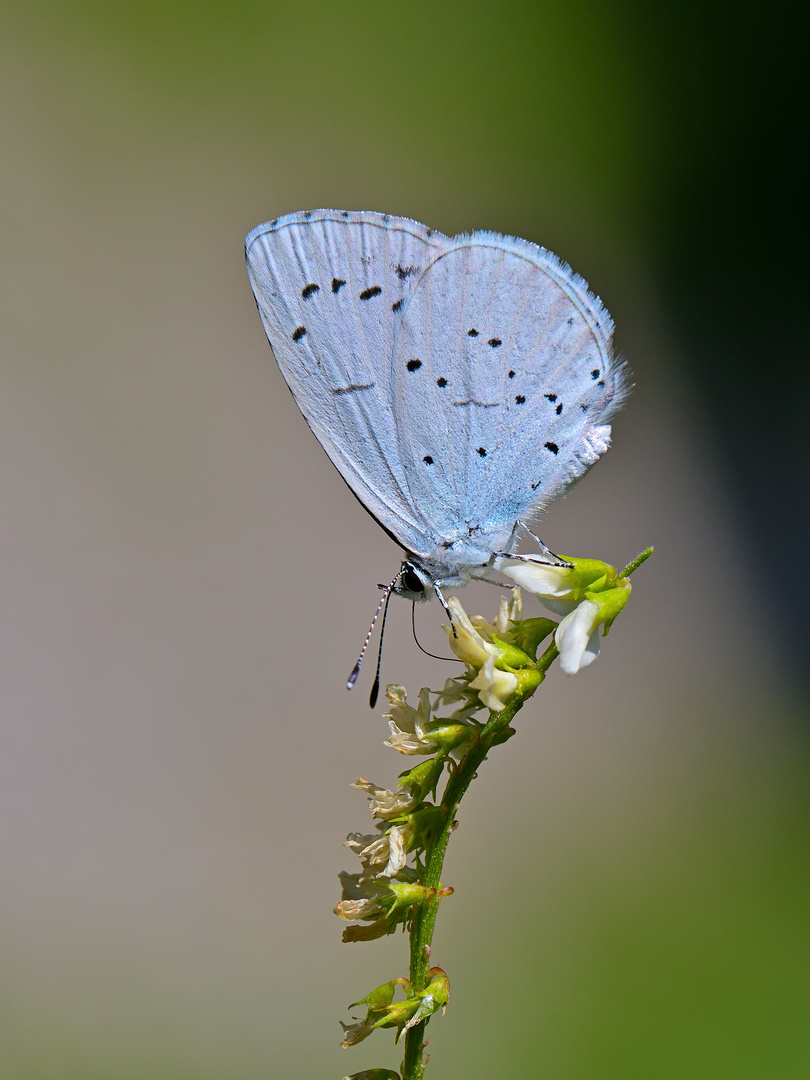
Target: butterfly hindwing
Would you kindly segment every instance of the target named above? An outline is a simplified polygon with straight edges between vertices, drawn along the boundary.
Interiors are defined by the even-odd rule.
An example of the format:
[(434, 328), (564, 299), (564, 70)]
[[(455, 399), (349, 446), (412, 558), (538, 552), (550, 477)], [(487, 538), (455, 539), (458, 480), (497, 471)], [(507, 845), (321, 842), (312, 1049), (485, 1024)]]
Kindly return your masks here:
[(412, 504), (427, 508), (428, 525), (436, 541), (451, 541), (475, 531), (492, 537), (493, 550), (506, 540), (516, 519), (528, 517), (558, 496), (607, 449), (610, 428), (605, 422), (619, 404), (623, 390), (622, 368), (611, 357), (611, 317), (581, 279), (552, 254), (527, 242), (487, 232), (458, 238), (425, 268), (408, 300), (394, 347), (392, 383), (397, 401), (397, 453)]

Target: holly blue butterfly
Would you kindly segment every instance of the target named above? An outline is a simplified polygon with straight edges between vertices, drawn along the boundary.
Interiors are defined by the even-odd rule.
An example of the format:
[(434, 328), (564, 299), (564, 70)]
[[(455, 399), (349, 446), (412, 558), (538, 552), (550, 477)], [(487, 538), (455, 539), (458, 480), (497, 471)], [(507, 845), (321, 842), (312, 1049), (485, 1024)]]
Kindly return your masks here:
[(387, 533), (406, 551), (405, 559), (389, 590), (416, 600), (488, 575), (515, 543), (521, 525), (566, 491), (609, 447), (611, 418), (629, 389), (623, 365), (612, 356), (612, 317), (582, 279), (552, 253), (528, 241), (484, 231), (450, 238), (411, 220), (379, 213), (320, 210), (289, 214), (252, 229), (246, 240), (247, 269), (262, 321), (278, 365), (305, 419), (351, 490)]

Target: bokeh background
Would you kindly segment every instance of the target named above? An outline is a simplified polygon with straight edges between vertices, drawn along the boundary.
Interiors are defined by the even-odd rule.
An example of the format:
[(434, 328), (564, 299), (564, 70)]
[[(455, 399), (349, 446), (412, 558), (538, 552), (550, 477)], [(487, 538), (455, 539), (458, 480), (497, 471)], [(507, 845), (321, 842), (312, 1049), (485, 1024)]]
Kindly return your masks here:
[[(807, 33), (801, 8), (622, 2), (335, 4), (330, 3), (29, 1), (0, 13), (0, 273), (0, 615), (1, 1075), (16, 1080), (256, 1080), (269, 1077), (332, 1077), (401, 1060), (389, 1033), (342, 1052), (337, 1022), (348, 1003), (406, 968), (405, 940), (341, 946), (336, 872), (353, 864), (341, 841), (369, 821), (364, 798), (347, 786), (358, 773), (388, 785), (403, 763), (381, 745), (385, 722), (342, 685), (398, 552), (346, 490), (299, 416), (270, 355), (243, 269), (242, 236), (259, 221), (313, 206), (368, 208), (412, 216), (448, 234), (483, 227), (524, 236), (557, 251), (591, 282), (612, 311), (637, 384), (606, 458), (542, 523), (551, 547), (622, 564), (646, 544), (657, 546), (596, 665), (571, 680), (556, 672), (521, 716), (519, 735), (488, 762), (466, 800), (446, 868), (457, 895), (443, 907), (434, 956), (452, 976), (451, 1009), (431, 1026), (434, 1072), (445, 1079), (523, 1075), (562, 1080), (793, 1080), (810, 1070), (810, 757), (808, 753), (808, 502), (804, 323), (807, 263), (799, 238), (799, 85)], [(407, 606), (392, 607), (384, 677), (415, 690), (450, 673), (411, 644)], [(423, 641), (442, 647), (438, 607), (417, 612)], [(481, 585), (463, 594), (469, 610), (491, 611), (498, 597)]]

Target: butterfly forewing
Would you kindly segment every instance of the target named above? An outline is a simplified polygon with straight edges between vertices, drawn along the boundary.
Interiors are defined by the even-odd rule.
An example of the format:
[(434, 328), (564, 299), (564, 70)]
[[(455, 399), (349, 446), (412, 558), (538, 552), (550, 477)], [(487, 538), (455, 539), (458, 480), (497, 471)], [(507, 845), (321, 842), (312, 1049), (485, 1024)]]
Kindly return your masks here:
[(378, 521), (409, 550), (419, 551), (428, 526), (421, 506), (412, 500), (397, 446), (391, 378), (391, 360), (395, 334), (411, 289), (426, 265), (452, 243), (448, 238), (410, 220), (365, 212), (315, 211), (283, 217), (254, 229), (245, 241), (248, 270), (262, 321), (277, 361), (303, 415), (347, 483)]

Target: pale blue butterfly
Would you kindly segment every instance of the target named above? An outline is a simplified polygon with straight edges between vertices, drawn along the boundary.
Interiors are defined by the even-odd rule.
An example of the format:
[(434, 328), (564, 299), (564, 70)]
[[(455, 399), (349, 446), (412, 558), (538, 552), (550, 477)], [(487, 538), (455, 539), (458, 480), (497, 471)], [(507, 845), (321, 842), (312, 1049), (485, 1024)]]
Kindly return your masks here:
[[(585, 473), (610, 445), (610, 419), (629, 389), (624, 366), (612, 356), (612, 317), (582, 279), (552, 253), (525, 240), (482, 231), (450, 238), (409, 219), (371, 212), (316, 210), (286, 215), (252, 230), (245, 241), (248, 272), (263, 325), (280, 368), (305, 419), (356, 497), (407, 554), (389, 589), (416, 601), (445, 586), (462, 586), (472, 578), (485, 578), (515, 543), (518, 530)], [(543, 558), (556, 559), (543, 547)]]

